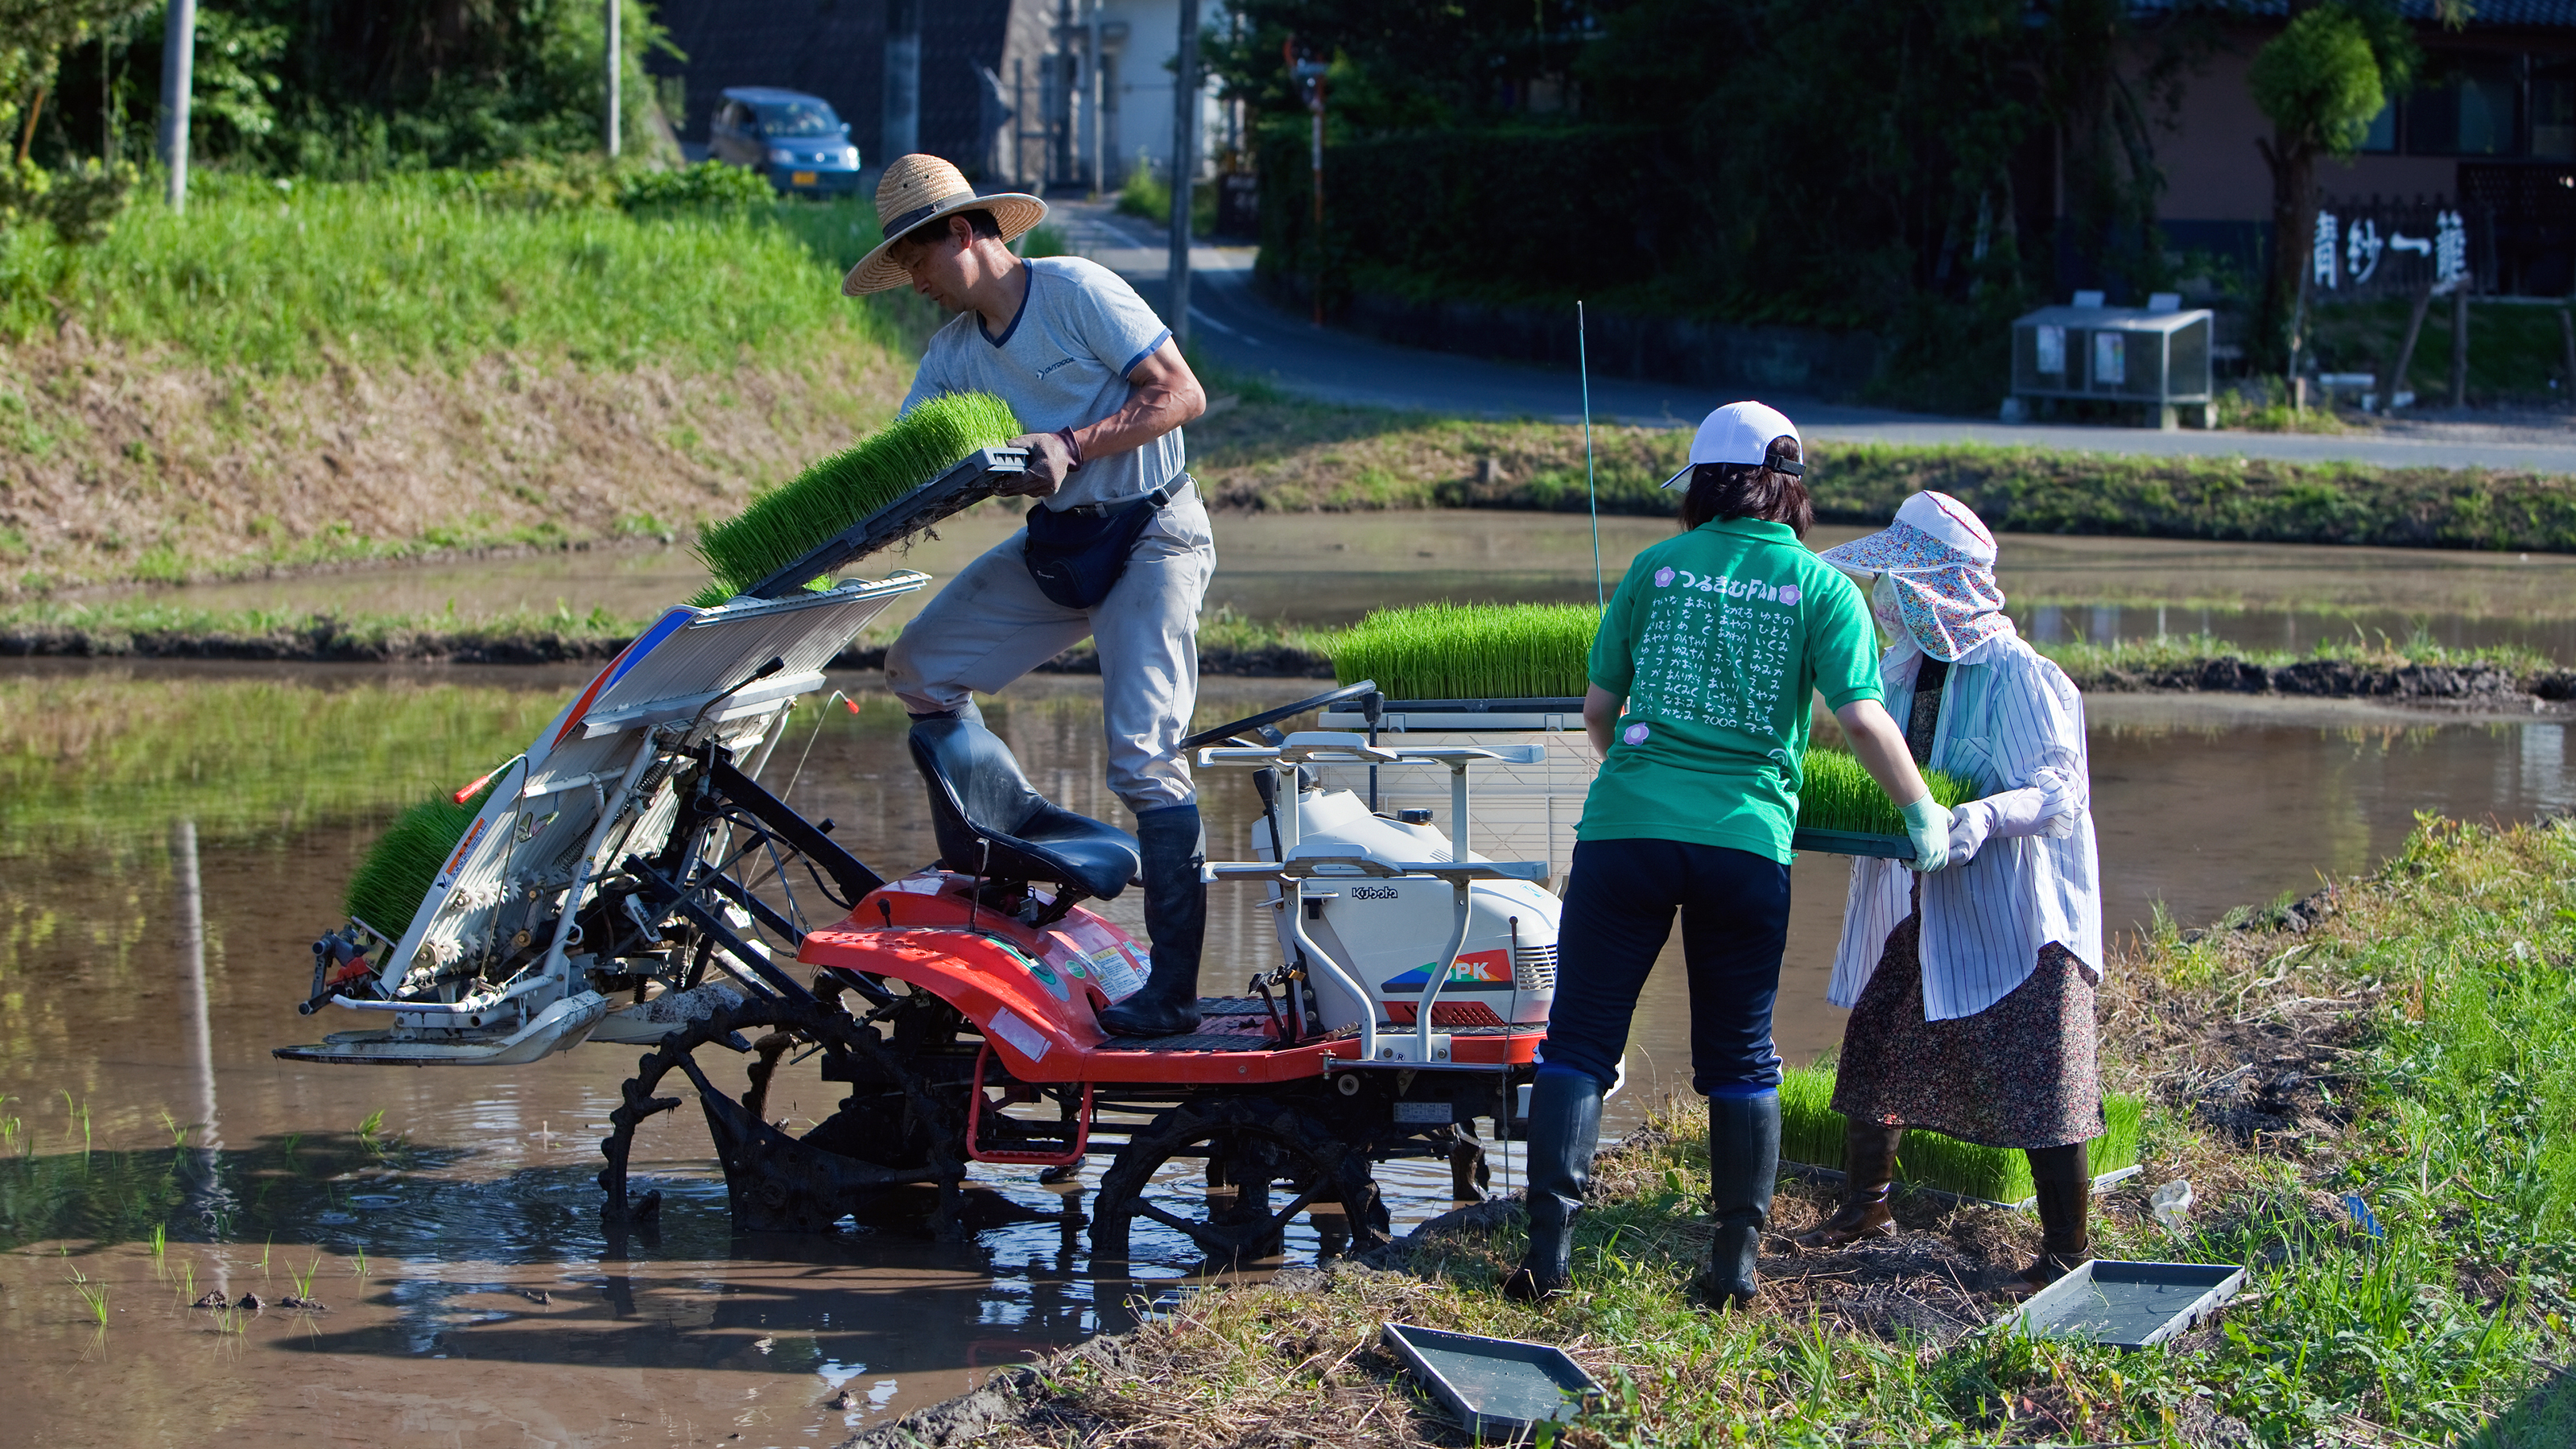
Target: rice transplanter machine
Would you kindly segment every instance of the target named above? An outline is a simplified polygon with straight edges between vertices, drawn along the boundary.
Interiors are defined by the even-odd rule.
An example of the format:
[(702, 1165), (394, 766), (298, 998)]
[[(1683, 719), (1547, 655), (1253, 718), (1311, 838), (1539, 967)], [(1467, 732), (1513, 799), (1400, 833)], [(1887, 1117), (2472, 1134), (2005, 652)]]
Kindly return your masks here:
[[(737, 1230), (821, 1231), (905, 1184), (936, 1185), (935, 1230), (957, 1234), (963, 1182), (973, 1163), (1038, 1164), (1068, 1174), (1090, 1153), (1112, 1153), (1091, 1208), (1094, 1249), (1103, 1257), (1226, 1263), (1274, 1254), (1303, 1213), (1326, 1253), (1385, 1240), (1389, 1224), (1371, 1169), (1393, 1156), (1447, 1159), (1458, 1196), (1479, 1196), (1486, 1168), (1475, 1118), (1510, 1133), (1553, 997), (1559, 907), (1544, 862), (1489, 861), (1471, 852), (1472, 778), (1481, 765), (1537, 763), (1539, 745), (1378, 743), (1373, 731), (1280, 732), (1279, 724), (1318, 707), (1373, 705), (1374, 686), (1358, 684), (1202, 731), (1184, 743), (1204, 771), (1245, 775), (1260, 804), (1253, 860), (1207, 864), (1211, 883), (1259, 889), (1275, 920), (1276, 955), (1248, 965), (1245, 994), (1203, 998), (1200, 1030), (1170, 1038), (1110, 1038), (1096, 1014), (1143, 984), (1147, 949), (1085, 904), (1118, 896), (1139, 868), (1133, 836), (1044, 800), (999, 739), (968, 719), (916, 723), (908, 745), (929, 796), (939, 861), (887, 878), (759, 782), (794, 703), (824, 687), (823, 666), (890, 603), (930, 582), (917, 571), (817, 588), (807, 583), (982, 496), (1019, 458), (986, 449), (751, 591), (713, 608), (673, 607), (597, 675), (520, 755), (456, 797), (481, 804), (407, 922), (352, 920), (318, 940), (307, 1012), (348, 1011), (360, 1024), (277, 1056), (333, 1063), (519, 1066), (589, 1041), (644, 1048), (603, 1144), (607, 1218), (647, 1225), (661, 1197), (628, 1181), (636, 1127), (683, 1101), (664, 1092), (675, 1072), (694, 1089), (716, 1145)], [(1318, 777), (1337, 766), (1448, 777), (1449, 833), (1413, 809), (1393, 819)], [(846, 1095), (820, 1123), (792, 1134), (766, 1110), (773, 1075), (807, 1057)]]

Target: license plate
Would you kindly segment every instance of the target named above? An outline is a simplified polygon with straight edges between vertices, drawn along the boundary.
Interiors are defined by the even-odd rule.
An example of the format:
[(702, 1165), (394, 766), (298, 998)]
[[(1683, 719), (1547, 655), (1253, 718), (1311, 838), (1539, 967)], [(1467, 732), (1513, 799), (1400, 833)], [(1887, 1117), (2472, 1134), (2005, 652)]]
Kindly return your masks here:
[(810, 186), (816, 184), (818, 179), (818, 173), (814, 171), (796, 171), (791, 174), (791, 185)]

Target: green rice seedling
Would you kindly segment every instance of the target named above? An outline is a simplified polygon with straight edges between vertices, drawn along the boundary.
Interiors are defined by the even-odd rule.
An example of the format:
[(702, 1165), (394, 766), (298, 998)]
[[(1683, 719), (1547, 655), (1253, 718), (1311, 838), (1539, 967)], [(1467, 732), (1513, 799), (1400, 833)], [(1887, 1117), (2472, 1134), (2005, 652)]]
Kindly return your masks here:
[(165, 1224), (154, 1224), (148, 1242), (149, 1252), (154, 1264), (156, 1276), (166, 1278), (167, 1272), (166, 1252), (167, 1244), (167, 1232)]
[(75, 1267), (70, 1270), (70, 1281), (98, 1324), (103, 1328), (107, 1321), (107, 1305), (108, 1288), (102, 1283), (95, 1283)]
[(352, 1267), (352, 1276), (363, 1283), (368, 1276), (368, 1254), (362, 1245), (358, 1247)]
[(371, 847), (344, 889), (343, 906), (347, 913), (390, 941), (401, 938), (441, 869), (482, 808), (489, 786), (462, 805), (451, 794), (441, 793), (406, 810)]
[(946, 470), (978, 448), (1003, 446), (1022, 431), (1008, 405), (990, 394), (966, 393), (931, 399), (853, 447), (815, 464), (791, 481), (754, 499), (738, 517), (703, 527), (694, 551), (716, 580), (691, 603), (704, 608), (737, 596)]
[(1565, 698), (1584, 695), (1588, 686), (1588, 659), (1600, 611), (1581, 605), (1495, 605), (1440, 603), (1374, 612), (1328, 641), (1336, 676), (1345, 685), (1369, 678), (1391, 699)]
[(273, 1233), (264, 1241), (262, 1257), (259, 1261), (259, 1266), (264, 1282), (271, 1277), (270, 1269), (273, 1246)]
[(317, 1252), (301, 1272), (289, 1267), (290, 1278), (295, 1288), (295, 1296), (309, 1299), (312, 1295), (312, 1285), (319, 1268), (319, 1258)]
[[(1848, 752), (1827, 748), (1810, 748), (1803, 761), (1804, 780), (1798, 792), (1798, 828), (1878, 835), (1904, 835), (1903, 815), (1858, 760)], [(1949, 809), (1976, 797), (1972, 785), (1945, 772), (1927, 768), (1920, 771), (1933, 798)]]
[[(1933, 1131), (1907, 1130), (1900, 1148), (1897, 1176), (1907, 1184), (2008, 1204), (2029, 1198), (2035, 1191), (2024, 1152), (1962, 1142)], [(1838, 1170), (1843, 1167), (1846, 1120), (1830, 1106), (1836, 1076), (1832, 1068), (1813, 1067), (1785, 1070), (1780, 1091), (1782, 1111), (1781, 1155), (1784, 1160)], [(2088, 1168), (2096, 1176), (2137, 1164), (2143, 1116), (2143, 1099), (2126, 1093), (2105, 1095), (2105, 1129), (2088, 1147)]]
[(179, 1123), (165, 1106), (159, 1110), (166, 1129), (171, 1133), (174, 1149), (185, 1148), (187, 1136), (191, 1128), (189, 1124)]
[(192, 1303), (196, 1296), (194, 1289), (194, 1260), (185, 1260), (180, 1265), (178, 1282), (176, 1291), (179, 1301), (183, 1304)]

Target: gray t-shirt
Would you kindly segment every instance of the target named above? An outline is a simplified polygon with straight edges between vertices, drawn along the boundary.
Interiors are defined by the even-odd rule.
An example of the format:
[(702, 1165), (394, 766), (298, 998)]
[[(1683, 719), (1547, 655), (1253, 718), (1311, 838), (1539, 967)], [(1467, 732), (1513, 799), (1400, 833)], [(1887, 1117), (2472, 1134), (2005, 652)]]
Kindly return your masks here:
[[(982, 391), (1007, 401), (1024, 428), (1035, 432), (1090, 425), (1119, 411), (1134, 390), (1127, 375), (1171, 336), (1170, 330), (1125, 280), (1094, 262), (1074, 256), (1028, 260), (1029, 288), (1018, 317), (998, 337), (986, 331), (978, 314), (970, 310), (953, 318), (931, 337), (904, 410), (946, 393)], [(1052, 508), (1127, 501), (1152, 492), (1183, 473), (1186, 453), (1177, 428), (1135, 450), (1086, 460), (1045, 503)]]

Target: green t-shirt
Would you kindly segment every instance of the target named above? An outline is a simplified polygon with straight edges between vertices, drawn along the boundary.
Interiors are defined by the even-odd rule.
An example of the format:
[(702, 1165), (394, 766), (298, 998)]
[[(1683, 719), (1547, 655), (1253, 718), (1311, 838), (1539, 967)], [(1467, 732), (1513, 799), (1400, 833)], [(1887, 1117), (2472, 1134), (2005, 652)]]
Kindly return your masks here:
[(1813, 691), (1822, 691), (1830, 708), (1881, 698), (1876, 635), (1863, 597), (1851, 581), (1809, 551), (1787, 525), (1746, 519), (1716, 520), (1638, 554), (1608, 606), (1588, 663), (1592, 683), (1627, 700), (1612, 743), (1586, 798), (1579, 839), (1663, 838), (1734, 848), (1788, 862), (1797, 807), (1798, 764), (1808, 743)]

